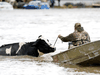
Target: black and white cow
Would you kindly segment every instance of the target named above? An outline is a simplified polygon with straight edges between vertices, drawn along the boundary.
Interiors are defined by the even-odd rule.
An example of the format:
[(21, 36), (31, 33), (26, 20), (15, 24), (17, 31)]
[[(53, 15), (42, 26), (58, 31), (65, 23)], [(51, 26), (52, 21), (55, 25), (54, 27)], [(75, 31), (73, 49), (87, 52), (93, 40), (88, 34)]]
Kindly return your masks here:
[(56, 50), (55, 47), (52, 47), (48, 40), (43, 38), (41, 37), (43, 36), (39, 36), (37, 40), (35, 42), (23, 43), (16, 43), (4, 45), (3, 44), (0, 48), (0, 55), (9, 56), (22, 55), (29, 55), (37, 57), (39, 56), (38, 50), (43, 53), (45, 54), (46, 53), (54, 52)]

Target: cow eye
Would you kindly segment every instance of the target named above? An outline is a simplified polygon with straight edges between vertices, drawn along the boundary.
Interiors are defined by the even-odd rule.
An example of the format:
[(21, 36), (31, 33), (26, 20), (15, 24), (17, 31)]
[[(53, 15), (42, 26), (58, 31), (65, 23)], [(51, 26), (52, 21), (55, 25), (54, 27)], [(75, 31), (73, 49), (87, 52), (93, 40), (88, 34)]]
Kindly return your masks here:
[(47, 41), (49, 42), (48, 38)]

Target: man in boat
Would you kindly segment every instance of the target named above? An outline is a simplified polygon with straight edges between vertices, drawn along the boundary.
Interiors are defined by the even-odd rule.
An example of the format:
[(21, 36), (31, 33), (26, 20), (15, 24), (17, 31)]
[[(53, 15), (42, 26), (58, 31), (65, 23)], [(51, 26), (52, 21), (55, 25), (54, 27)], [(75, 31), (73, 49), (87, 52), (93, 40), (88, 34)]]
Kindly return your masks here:
[(75, 31), (67, 36), (65, 37), (64, 37), (60, 35), (58, 35), (58, 38), (62, 40), (64, 42), (70, 42), (69, 45), (68, 49), (75, 48), (73, 47), (79, 46), (86, 43), (90, 42), (90, 38), (89, 34), (85, 31), (84, 32), (83, 26), (82, 28), (80, 23), (76, 23), (74, 27)]

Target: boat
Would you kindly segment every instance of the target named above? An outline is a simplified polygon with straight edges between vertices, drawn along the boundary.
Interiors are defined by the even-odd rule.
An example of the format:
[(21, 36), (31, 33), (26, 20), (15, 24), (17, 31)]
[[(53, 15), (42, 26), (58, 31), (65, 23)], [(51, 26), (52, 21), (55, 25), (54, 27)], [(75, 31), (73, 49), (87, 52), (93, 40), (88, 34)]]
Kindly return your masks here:
[(100, 8), (100, 4), (92, 4), (92, 7), (96, 8)]
[(48, 3), (47, 2), (35, 1), (30, 1), (29, 3), (24, 5), (23, 8), (28, 9), (49, 9), (50, 7)]
[(6, 2), (0, 2), (0, 10), (13, 10), (14, 9), (12, 5), (10, 3)]
[(58, 63), (63, 63), (77, 65), (89, 65), (96, 64), (100, 64), (100, 40), (92, 42), (90, 42), (79, 46), (71, 49), (69, 49), (65, 51), (52, 56), (53, 60), (53, 62)]

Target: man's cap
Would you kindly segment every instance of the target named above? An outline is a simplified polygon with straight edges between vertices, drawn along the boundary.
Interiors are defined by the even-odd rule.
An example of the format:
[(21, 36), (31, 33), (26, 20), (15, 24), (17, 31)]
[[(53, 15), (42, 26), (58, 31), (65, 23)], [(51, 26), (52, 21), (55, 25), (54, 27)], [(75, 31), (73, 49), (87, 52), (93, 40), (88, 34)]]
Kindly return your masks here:
[(79, 23), (75, 23), (75, 27), (74, 25), (75, 29), (77, 28), (80, 28), (81, 26), (81, 24)]

